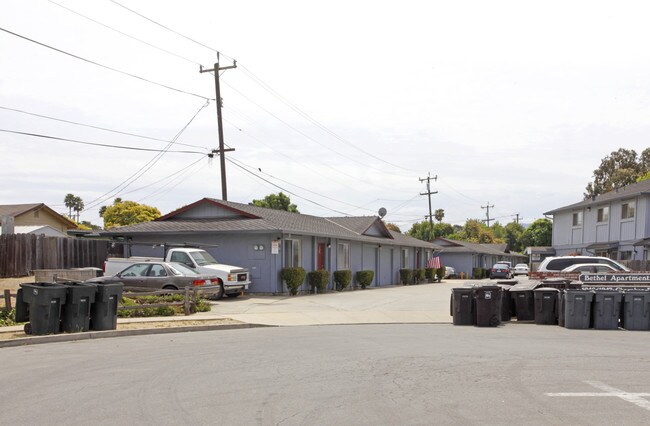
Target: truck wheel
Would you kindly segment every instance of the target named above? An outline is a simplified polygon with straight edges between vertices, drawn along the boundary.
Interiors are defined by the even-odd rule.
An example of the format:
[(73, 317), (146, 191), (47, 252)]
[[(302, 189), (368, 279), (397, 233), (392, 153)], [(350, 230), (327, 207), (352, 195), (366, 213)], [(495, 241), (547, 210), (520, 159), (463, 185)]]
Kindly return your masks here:
[(225, 290), (224, 292), (224, 289), (223, 282), (220, 278), (218, 282), (219, 282), (220, 290), (217, 294), (212, 297), (217, 300), (221, 300), (223, 298)]

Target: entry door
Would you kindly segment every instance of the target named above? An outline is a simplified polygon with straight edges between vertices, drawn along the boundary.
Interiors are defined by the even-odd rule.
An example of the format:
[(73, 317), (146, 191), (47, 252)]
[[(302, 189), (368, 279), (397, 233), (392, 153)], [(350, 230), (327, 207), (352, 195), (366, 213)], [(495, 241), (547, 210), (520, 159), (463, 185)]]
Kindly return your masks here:
[(317, 250), (317, 270), (325, 269), (325, 250), (326, 246), (325, 243), (318, 243)]

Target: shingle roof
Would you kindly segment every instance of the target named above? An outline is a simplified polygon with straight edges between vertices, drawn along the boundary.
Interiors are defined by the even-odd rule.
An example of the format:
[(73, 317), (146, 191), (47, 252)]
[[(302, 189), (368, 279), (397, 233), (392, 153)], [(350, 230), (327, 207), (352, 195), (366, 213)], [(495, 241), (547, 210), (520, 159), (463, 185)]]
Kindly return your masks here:
[(515, 253), (506, 253), (507, 244), (489, 244), (475, 243), (444, 238), (439, 238), (436, 240), (443, 242), (441, 246), (444, 252), (449, 253), (477, 253), (491, 255), (502, 255), (506, 254), (513, 255), (518, 255)]
[(545, 213), (545, 215), (551, 215), (561, 211), (574, 209), (582, 207), (597, 205), (606, 202), (634, 197), (640, 195), (650, 195), (650, 179), (647, 179), (640, 182), (634, 183), (608, 192), (600, 195), (594, 198), (589, 198), (580, 202), (555, 209)]
[[(171, 234), (204, 232), (223, 233), (248, 232), (278, 232), (292, 234), (302, 234), (361, 241), (392, 245), (404, 245), (440, 249), (436, 245), (401, 234), (389, 231), (390, 238), (386, 238), (363, 235), (379, 218), (370, 216), (333, 218), (322, 217), (265, 208), (252, 205), (214, 199), (205, 198), (195, 203), (176, 210), (154, 221), (129, 226), (114, 228), (100, 234), (106, 236), (124, 236), (138, 234), (166, 233)], [(209, 203), (219, 207), (227, 209), (238, 214), (234, 217), (220, 218), (178, 218), (185, 212), (201, 204)]]
[(51, 216), (65, 224), (69, 228), (76, 228), (77, 224), (65, 217), (55, 211), (43, 203), (33, 203), (29, 204), (0, 205), (0, 217), (5, 216), (15, 217), (37, 210), (44, 210), (50, 213)]

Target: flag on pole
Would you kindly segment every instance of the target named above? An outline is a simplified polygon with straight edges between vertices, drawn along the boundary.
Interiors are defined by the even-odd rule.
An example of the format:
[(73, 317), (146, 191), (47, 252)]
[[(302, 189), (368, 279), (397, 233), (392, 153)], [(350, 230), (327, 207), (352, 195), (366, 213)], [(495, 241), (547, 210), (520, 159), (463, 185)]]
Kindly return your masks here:
[(427, 268), (431, 268), (440, 269), (442, 266), (439, 255), (428, 260), (427, 264)]

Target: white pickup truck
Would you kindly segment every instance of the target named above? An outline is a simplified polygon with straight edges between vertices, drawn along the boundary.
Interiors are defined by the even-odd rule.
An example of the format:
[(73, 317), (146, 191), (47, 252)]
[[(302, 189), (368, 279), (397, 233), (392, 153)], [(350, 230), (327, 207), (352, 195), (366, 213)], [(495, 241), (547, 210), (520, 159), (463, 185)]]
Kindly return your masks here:
[(161, 261), (176, 262), (185, 264), (199, 273), (212, 275), (217, 277), (223, 289), (221, 293), (231, 297), (237, 297), (244, 291), (246, 291), (251, 283), (248, 270), (243, 268), (219, 263), (214, 257), (204, 250), (195, 248), (186, 248), (170, 248), (165, 258), (147, 257), (109, 258), (104, 262), (104, 275), (109, 276), (115, 275), (134, 263), (150, 260), (151, 261)]

